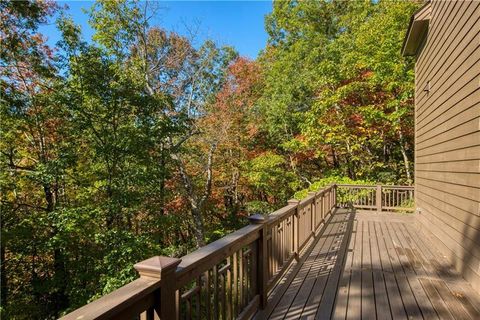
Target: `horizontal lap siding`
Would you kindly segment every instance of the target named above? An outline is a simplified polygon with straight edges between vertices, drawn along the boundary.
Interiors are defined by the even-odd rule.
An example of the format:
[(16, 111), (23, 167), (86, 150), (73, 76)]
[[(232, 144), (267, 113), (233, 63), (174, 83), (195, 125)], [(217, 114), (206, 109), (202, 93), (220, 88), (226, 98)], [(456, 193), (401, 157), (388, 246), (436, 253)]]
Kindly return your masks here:
[(480, 165), (480, 160), (468, 160), (464, 161), (454, 161), (450, 162), (430, 163), (417, 163), (416, 167), (418, 171), (434, 171), (449, 172), (453, 172), (451, 171), (466, 173), (464, 172), (474, 173), (478, 173), (477, 169)]
[[(435, 193), (437, 194), (441, 191), (449, 194), (453, 194), (463, 199), (468, 199), (477, 203), (477, 209), (470, 211), (474, 214), (477, 214), (478, 210), (478, 205), (479, 192), (478, 188), (467, 186), (463, 186), (442, 181), (440, 181), (418, 177), (416, 181), (419, 185), (419, 191), (427, 191), (422, 189), (426, 187), (437, 190)], [(458, 200), (455, 204), (459, 206), (466, 203), (463, 201)]]
[[(436, 138), (440, 134), (452, 134), (456, 129), (458, 132), (460, 126), (466, 123), (474, 120), (478, 120), (480, 113), (480, 101), (474, 105), (470, 107), (467, 103), (464, 109), (455, 110), (456, 112), (453, 116), (449, 116), (450, 112), (446, 112), (435, 121), (431, 122), (442, 122), (435, 127), (432, 127), (429, 131), (422, 135), (420, 132), (417, 135), (417, 144), (422, 144), (426, 142), (430, 144), (429, 140)], [(480, 90), (477, 90), (478, 94), (474, 95), (478, 98), (480, 98)], [(459, 103), (456, 105), (461, 106), (465, 104)], [(451, 113), (453, 113), (455, 109), (451, 109), (452, 111)]]
[[(417, 59), (416, 70), (415, 139), (416, 203), (420, 212), (417, 216), (418, 221), (433, 238), (441, 252), (450, 259), (452, 263), (472, 285), (480, 293), (480, 1), (433, 1), (428, 35), (424, 45)], [(423, 91), (428, 81), (430, 92)]]

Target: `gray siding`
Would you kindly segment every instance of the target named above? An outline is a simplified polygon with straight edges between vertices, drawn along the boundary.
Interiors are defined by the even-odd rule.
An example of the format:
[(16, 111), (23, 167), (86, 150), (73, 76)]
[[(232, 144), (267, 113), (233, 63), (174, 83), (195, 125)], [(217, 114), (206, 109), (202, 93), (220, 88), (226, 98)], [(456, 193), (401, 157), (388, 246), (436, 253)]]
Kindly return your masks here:
[[(415, 173), (416, 203), (419, 210), (417, 218), (423, 230), (432, 237), (440, 250), (473, 286), (480, 293), (480, 50), (480, 1), (431, 1), (431, 16), (427, 38), (417, 58), (416, 68), (415, 125)], [(429, 82), (430, 92), (423, 91)]]

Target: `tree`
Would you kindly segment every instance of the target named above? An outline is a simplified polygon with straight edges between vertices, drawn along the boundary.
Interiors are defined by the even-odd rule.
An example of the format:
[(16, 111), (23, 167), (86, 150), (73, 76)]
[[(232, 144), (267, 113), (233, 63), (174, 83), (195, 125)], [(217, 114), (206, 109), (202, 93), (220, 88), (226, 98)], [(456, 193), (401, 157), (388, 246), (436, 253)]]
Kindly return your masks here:
[[(1, 84), (2, 142), (1, 146), (2, 180), (2, 306), (8, 306), (8, 298), (16, 299), (15, 293), (8, 294), (8, 281), (18, 281), (18, 277), (24, 277), (18, 270), (30, 270), (27, 282), (23, 283), (23, 290), (31, 292), (30, 298), (24, 300), (22, 307), (36, 309), (34, 313), (57, 316), (59, 311), (68, 305), (64, 251), (60, 248), (51, 246), (49, 239), (56, 236), (58, 231), (54, 222), (59, 208), (66, 199), (65, 180), (65, 169), (69, 162), (69, 142), (64, 133), (68, 126), (64, 118), (64, 108), (55, 99), (55, 92), (58, 88), (58, 75), (52, 50), (45, 43), (45, 39), (36, 32), (38, 25), (42, 23), (58, 9), (54, 2), (1, 2), (2, 66)], [(6, 308), (6, 313), (16, 312)]]
[(250, 190), (245, 174), (244, 163), (252, 158), (258, 152), (260, 145), (256, 144), (258, 128), (255, 122), (253, 107), (260, 96), (263, 88), (262, 71), (257, 62), (238, 56), (228, 67), (225, 81), (216, 95), (214, 103), (209, 107), (208, 111), (198, 124), (212, 140), (217, 141), (217, 154), (216, 159), (213, 163), (216, 175), (215, 183), (213, 185), (213, 207), (217, 208), (218, 214), (223, 220), (228, 219), (229, 225), (222, 223), (226, 227), (234, 228), (239, 226), (239, 215), (245, 212), (244, 207), (246, 201), (253, 196)]
[[(410, 14), (420, 5), (415, 1), (398, 3), (361, 1), (349, 2), (307, 2), (287, 1), (277, 3), (266, 21), (270, 37), (268, 46), (260, 59), (266, 71), (266, 88), (259, 104), (265, 123), (265, 129), (285, 156), (290, 158), (291, 168), (308, 185), (307, 177), (313, 178), (333, 174), (347, 175), (351, 178), (368, 178), (386, 182), (411, 181), (410, 162), (413, 137), (410, 131), (413, 107), (412, 66), (411, 61), (399, 55), (404, 33)], [(404, 163), (403, 169), (397, 165), (399, 161)]]
[[(151, 19), (159, 9), (154, 2), (99, 0), (88, 13), (94, 33), (93, 41), (83, 41), (81, 29), (51, 1), (0, 2), (1, 77), (0, 185), (1, 191), (1, 315), (7, 318), (55, 318), (123, 285), (136, 277), (132, 264), (154, 255), (180, 256), (248, 223), (244, 217), (253, 212), (268, 213), (281, 206), (298, 191), (297, 196), (337, 180), (354, 183), (375, 181), (403, 183), (411, 181), (413, 72), (411, 60), (400, 57), (400, 47), (410, 14), (419, 4), (415, 2), (359, 1), (277, 1), (265, 21), (269, 39), (266, 48), (255, 61), (242, 57), (230, 46), (221, 47), (209, 40), (195, 46), (194, 40), (151, 24)], [(62, 39), (55, 48), (48, 47), (37, 28), (57, 14)]]
[[(192, 121), (188, 136), (179, 142), (185, 141), (185, 145), (181, 147), (177, 141), (176, 146), (180, 147), (178, 152), (174, 151), (170, 154), (177, 166), (179, 176), (183, 190), (183, 195), (187, 201), (193, 220), (193, 228), (197, 247), (203, 246), (205, 242), (205, 229), (204, 224), (205, 206), (211, 194), (213, 179), (213, 159), (219, 143), (219, 136), (209, 134), (209, 128), (203, 127), (203, 120), (209, 112), (215, 96), (222, 86), (225, 80), (227, 67), (237, 55), (230, 47), (218, 48), (213, 43), (208, 41), (198, 50), (199, 58), (196, 62), (192, 91), (189, 101)], [(169, 139), (171, 146), (175, 143), (173, 139)]]

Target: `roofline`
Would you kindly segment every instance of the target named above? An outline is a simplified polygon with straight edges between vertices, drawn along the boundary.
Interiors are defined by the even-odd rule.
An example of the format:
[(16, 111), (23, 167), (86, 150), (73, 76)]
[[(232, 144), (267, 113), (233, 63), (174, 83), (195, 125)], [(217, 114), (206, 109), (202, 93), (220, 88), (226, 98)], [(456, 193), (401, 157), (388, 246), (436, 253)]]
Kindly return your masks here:
[[(424, 35), (422, 34), (428, 27), (430, 16), (429, 12), (424, 16), (418, 15), (431, 8), (431, 1), (427, 0), (425, 3), (412, 14), (406, 34), (403, 41), (401, 52), (403, 56), (416, 55), (416, 54)], [(412, 48), (408, 48), (409, 45)]]

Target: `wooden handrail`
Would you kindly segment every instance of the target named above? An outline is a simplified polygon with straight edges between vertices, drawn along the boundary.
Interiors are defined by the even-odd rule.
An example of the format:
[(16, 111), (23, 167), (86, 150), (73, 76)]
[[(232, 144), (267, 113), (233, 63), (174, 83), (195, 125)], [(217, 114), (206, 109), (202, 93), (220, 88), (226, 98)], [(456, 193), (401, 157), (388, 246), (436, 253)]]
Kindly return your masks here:
[[(158, 314), (171, 315), (173, 310), (162, 310), (160, 302), (160, 297), (161, 291), (165, 291), (162, 297), (163, 302), (168, 302), (168, 291), (171, 284), (172, 274), (181, 260), (176, 258), (156, 256), (141, 262), (135, 265), (135, 269), (139, 272), (140, 278), (135, 280), (120, 288), (76, 310), (61, 318), (63, 320), (98, 319), (130, 319), (135, 317), (142, 312), (153, 314), (153, 310), (156, 310)], [(167, 303), (163, 303), (164, 307), (169, 305)]]
[(363, 188), (369, 192), (365, 186), (361, 187), (334, 184), (315, 192), (309, 192), (305, 199), (288, 201), (288, 205), (266, 216), (258, 215), (250, 216), (250, 224), (179, 259), (166, 257), (154, 257), (134, 265), (141, 278), (67, 315), (62, 319), (114, 319), (133, 318), (142, 315), (142, 319), (154, 319), (156, 314), (162, 319), (197, 318), (214, 318), (218, 319), (233, 318), (242, 319), (251, 317), (258, 309), (266, 308), (268, 293), (288, 269), (292, 263), (303, 255), (307, 247), (321, 235), (322, 226), (337, 206), (338, 188), (359, 190)]
[(189, 254), (182, 257), (182, 261), (177, 268), (176, 274), (177, 278), (177, 287), (183, 286), (193, 278), (197, 277), (211, 266), (219, 263), (225, 258), (230, 256), (244, 246), (251, 243), (259, 238), (259, 232), (262, 227), (258, 225), (249, 225), (244, 227)]
[(268, 215), (268, 218), (266, 222), (269, 225), (276, 223), (281, 220), (292, 215), (294, 210), (297, 206), (295, 205), (288, 204), (288, 205), (281, 208)]
[(381, 185), (382, 187), (386, 187), (405, 188), (414, 188), (414, 186), (412, 185), (398, 185), (380, 184), (340, 184), (336, 183), (335, 185), (338, 187), (363, 187), (361, 186), (368, 187), (375, 187), (379, 185)]
[(413, 203), (414, 199), (414, 186), (380, 185), (364, 185), (338, 184), (337, 187), (340, 194), (337, 198), (341, 207), (346, 207), (351, 203), (354, 208), (364, 210), (381, 212), (388, 211), (414, 211)]
[(146, 310), (154, 305), (154, 298), (152, 293), (159, 289), (161, 281), (158, 279), (139, 278), (116, 290), (72, 312), (61, 318), (63, 320), (98, 319), (112, 319), (121, 315), (127, 314), (133, 317)]

